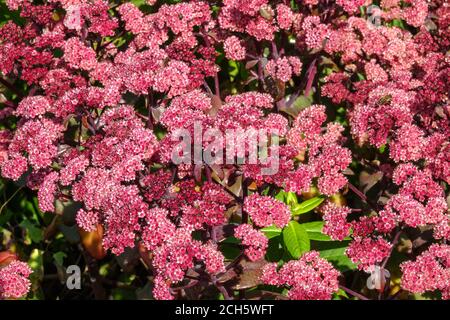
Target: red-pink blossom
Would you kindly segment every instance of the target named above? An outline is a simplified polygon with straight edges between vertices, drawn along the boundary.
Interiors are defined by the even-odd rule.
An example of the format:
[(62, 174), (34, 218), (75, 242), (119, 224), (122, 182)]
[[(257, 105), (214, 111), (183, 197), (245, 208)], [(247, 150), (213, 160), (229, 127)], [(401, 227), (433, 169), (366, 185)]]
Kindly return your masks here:
[(305, 253), (299, 260), (293, 260), (286, 263), (277, 271), (277, 267), (276, 263), (267, 264), (264, 268), (261, 278), (264, 283), (279, 286), (285, 286), (289, 289), (288, 294), (289, 298), (295, 300), (327, 300), (331, 299), (333, 293), (338, 290), (338, 280), (339, 272), (327, 261), (319, 256), (319, 252), (315, 251)]
[(265, 196), (261, 196), (257, 194), (253, 194), (245, 199), (243, 210), (245, 210), (250, 216), (252, 220), (257, 226), (262, 227), (266, 227), (270, 226), (274, 224), (281, 228), (288, 224), (291, 215), (289, 207), (282, 202), (273, 198)]
[(224, 42), (224, 50), (227, 58), (232, 60), (236, 60), (237, 61), (245, 59), (246, 52), (245, 48), (241, 43), (239, 39), (235, 36), (229, 36)]
[(430, 291), (441, 290), (443, 299), (450, 299), (450, 285), (450, 247), (447, 245), (432, 244), (428, 250), (424, 252), (414, 261), (408, 261), (401, 264), (401, 268), (403, 273), (401, 280), (401, 285), (403, 289), (414, 293), (423, 293), (426, 291)]
[(25, 263), (20, 261), (15, 260), (6, 266), (7, 267), (0, 268), (0, 298), (6, 299), (13, 298), (17, 299), (22, 297), (26, 295), (30, 289), (31, 283), (28, 278), (32, 272), (31, 268)]
[(351, 224), (347, 221), (347, 217), (351, 210), (350, 208), (346, 207), (339, 207), (334, 204), (330, 202), (323, 205), (320, 210), (324, 214), (323, 217), (325, 224), (322, 232), (328, 235), (333, 239), (336, 240), (342, 240), (349, 235)]
[(380, 237), (374, 239), (370, 238), (356, 239), (350, 243), (346, 251), (347, 256), (356, 264), (357, 264), (359, 269), (366, 270), (371, 267), (382, 262), (390, 253), (392, 246), (389, 242), (382, 238)]
[(244, 247), (244, 251), (247, 257), (252, 261), (256, 261), (264, 257), (266, 250), (268, 246), (268, 240), (264, 234), (258, 230), (254, 229), (250, 225), (246, 224), (241, 224), (235, 229), (234, 234), (236, 238), (240, 239)]
[(86, 211), (82, 209), (81, 209), (77, 212), (76, 219), (77, 225), (84, 230), (88, 232), (92, 232), (92, 231), (96, 230), (97, 224), (100, 222), (98, 213), (94, 211)]

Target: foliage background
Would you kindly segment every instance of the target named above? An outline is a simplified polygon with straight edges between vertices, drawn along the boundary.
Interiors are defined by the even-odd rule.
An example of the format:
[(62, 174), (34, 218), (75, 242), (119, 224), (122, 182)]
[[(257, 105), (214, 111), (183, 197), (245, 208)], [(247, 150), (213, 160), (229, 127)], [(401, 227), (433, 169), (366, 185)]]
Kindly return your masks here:
[[(140, 256), (137, 248), (128, 250), (118, 257), (102, 251), (98, 234), (84, 234), (79, 231), (74, 221), (78, 206), (73, 203), (57, 203), (57, 215), (43, 213), (38, 209), (36, 193), (25, 187), (25, 181), (12, 182), (0, 178), (0, 251), (10, 250), (29, 263), (34, 272), (31, 276), (32, 288), (26, 299), (91, 299), (95, 298), (122, 299), (152, 299), (152, 286), (146, 266), (146, 262)], [(291, 223), (283, 233), (279, 230), (266, 228), (266, 234), (270, 239), (267, 259), (273, 261), (283, 260), (285, 255), (293, 256), (312, 249), (316, 250), (342, 272), (349, 287), (360, 290), (369, 297), (374, 296), (378, 292), (366, 292), (365, 285), (367, 274), (356, 270), (356, 266), (347, 258), (344, 252), (349, 241), (333, 241), (321, 232), (323, 224), (319, 213), (313, 210), (323, 200), (309, 193), (299, 197), (294, 194), (281, 191), (276, 197), (289, 205), (293, 212), (297, 212), (297, 222)], [(216, 60), (221, 69), (220, 75), (221, 87), (230, 89), (225, 94), (243, 91), (243, 86), (250, 90), (247, 85), (249, 74), (244, 63), (226, 60), (222, 51)], [(348, 173), (350, 182), (360, 187), (364, 187), (368, 197), (382, 194), (386, 182), (377, 171), (364, 171), (359, 163), (353, 162)], [(345, 108), (333, 106), (331, 102), (317, 94), (317, 90), (311, 92), (308, 96), (300, 95), (289, 111), (295, 114), (300, 110), (314, 103), (328, 105), (329, 119), (334, 119), (346, 127), (346, 135), (349, 135)], [(403, 236), (400, 241), (399, 250), (395, 250), (389, 261), (387, 268), (391, 271), (391, 294), (399, 291), (400, 272), (398, 267), (400, 263), (408, 259), (408, 251), (412, 245), (412, 240)], [(78, 265), (82, 271), (82, 285), (80, 290), (69, 290), (66, 285), (67, 276), (66, 269), (70, 265)], [(367, 205), (352, 193), (347, 190), (333, 198), (334, 203), (347, 204), (352, 208), (362, 208)], [(259, 265), (249, 265), (245, 276), (241, 277), (237, 287), (243, 290), (255, 286)], [(388, 159), (384, 148), (376, 149), (361, 149), (354, 153), (364, 154), (366, 159), (381, 161)], [(0, 0), (0, 26), (10, 19), (20, 23), (19, 13), (9, 13), (4, 0)], [(232, 237), (222, 243), (222, 249), (227, 259), (232, 260), (239, 252), (235, 247), (236, 239)], [(329, 61), (324, 61), (319, 65), (317, 86), (321, 85), (321, 80), (339, 65), (329, 65)], [(17, 97), (0, 85), (0, 104), (5, 99), (14, 101)], [(410, 295), (401, 292), (399, 298), (434, 299), (438, 297), (432, 294)], [(264, 293), (266, 288), (261, 285), (245, 293), (248, 298)], [(222, 295), (215, 291), (201, 293), (201, 298), (223, 299)], [(151, 8), (145, 4), (145, 0), (132, 0), (144, 11), (150, 12)], [(334, 299), (355, 299), (341, 290), (334, 295)], [(294, 248), (286, 248), (286, 241), (296, 237), (300, 240), (293, 244)], [(310, 62), (302, 57), (305, 73)], [(21, 91), (27, 92), (26, 83), (19, 83)], [(401, 21), (395, 21), (398, 27), (405, 28)], [(354, 149), (358, 147), (349, 144), (345, 146)], [(169, 0), (165, 3), (175, 3), (180, 1)], [(92, 277), (98, 281), (91, 281)]]

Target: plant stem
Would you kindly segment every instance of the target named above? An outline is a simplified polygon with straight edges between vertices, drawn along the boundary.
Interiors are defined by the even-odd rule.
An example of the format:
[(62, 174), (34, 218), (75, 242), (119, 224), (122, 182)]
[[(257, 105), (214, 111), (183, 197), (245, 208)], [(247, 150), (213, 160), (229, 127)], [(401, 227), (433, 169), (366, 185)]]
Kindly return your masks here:
[(349, 182), (348, 181), (348, 186), (350, 190), (351, 190), (362, 200), (367, 203), (370, 207), (376, 211), (378, 211), (378, 209), (376, 205), (371, 202), (363, 192), (362, 192), (355, 186)]
[(220, 88), (218, 73), (216, 72), (214, 76), (215, 92), (217, 97), (218, 95), (219, 99), (221, 97)]
[(24, 186), (23, 186), (19, 188), (13, 193), (13, 194), (10, 198), (5, 201), (0, 208), (0, 215), (1, 213), (5, 207), (14, 197), (18, 192), (24, 188)]
[(389, 255), (386, 257), (381, 266), (382, 269), (384, 269), (390, 257), (391, 256), (394, 249), (394, 248), (398, 242), (400, 236), (402, 232), (402, 230), (399, 230), (395, 235), (393, 240), (391, 249)]
[(339, 284), (339, 288), (352, 295), (355, 297), (356, 297), (361, 300), (371, 300), (369, 299), (363, 295), (352, 290), (344, 286), (340, 285)]
[(229, 294), (226, 288), (222, 285), (218, 284), (217, 277), (213, 275), (212, 274), (211, 279), (212, 282), (223, 295), (225, 300), (233, 300), (231, 296)]
[(244, 258), (244, 254), (242, 253), (240, 254), (230, 263), (226, 266), (226, 270), (228, 270), (234, 267)]
[(154, 101), (153, 92), (154, 91), (150, 90), (146, 98), (146, 101), (148, 112), (147, 127), (151, 129), (153, 129), (153, 121), (152, 110), (154, 107)]

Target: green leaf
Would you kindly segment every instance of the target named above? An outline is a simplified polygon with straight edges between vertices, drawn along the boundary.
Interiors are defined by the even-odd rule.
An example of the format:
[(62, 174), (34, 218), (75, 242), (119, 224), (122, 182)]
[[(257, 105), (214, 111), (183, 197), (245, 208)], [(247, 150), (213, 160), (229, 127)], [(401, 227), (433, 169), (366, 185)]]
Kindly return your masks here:
[[(310, 240), (317, 241), (333, 241), (329, 236), (323, 233), (324, 221), (315, 221), (311, 222), (303, 223), (302, 225), (306, 230), (310, 239)], [(346, 240), (350, 240), (350, 236), (343, 239)]]
[(323, 234), (322, 230), (324, 225), (324, 221), (313, 221), (315, 222), (311, 222), (300, 224), (304, 227), (308, 234), (310, 240), (319, 241), (332, 241), (332, 239), (327, 235)]
[(340, 289), (335, 293), (333, 295), (333, 300), (343, 300), (343, 298), (348, 299), (349, 299), (349, 297), (345, 291), (341, 289)]
[(296, 196), (296, 194), (292, 192), (288, 192), (286, 195), (286, 204), (290, 205), (288, 206), (293, 206), (298, 204), (297, 194)]
[(58, 251), (51, 256), (53, 256), (54, 264), (56, 268), (58, 277), (62, 283), (63, 282), (64, 282), (66, 275), (66, 270), (64, 266), (64, 259), (67, 258), (67, 254), (61, 251)]
[(310, 242), (307, 231), (306, 232), (305, 228), (295, 221), (291, 221), (283, 230), (282, 234), (285, 247), (292, 257), (297, 259), (304, 253), (310, 250)]
[(356, 269), (356, 265), (349, 259), (345, 253), (345, 251), (348, 245), (349, 241), (331, 241), (329, 242), (317, 242), (317, 246), (313, 248), (319, 251), (321, 257), (327, 260), (333, 264), (337, 269), (343, 272)]
[(220, 250), (223, 254), (226, 260), (234, 260), (241, 252), (239, 248), (234, 244), (226, 243), (220, 243)]
[(269, 238), (268, 246), (265, 257), (267, 261), (272, 262), (279, 262), (282, 258), (285, 253), (285, 251), (282, 244), (282, 238), (281, 236), (277, 236), (270, 239)]
[(301, 95), (297, 97), (293, 96), (289, 96), (289, 99), (296, 99), (292, 102), (294, 103), (289, 103), (285, 106), (280, 107), (280, 111), (281, 111), (290, 115), (295, 118), (300, 112), (302, 110), (310, 106), (313, 102), (314, 101), (313, 90), (310, 90), (309, 94), (307, 95)]
[(325, 199), (325, 198), (321, 196), (317, 196), (317, 197), (312, 198), (292, 207), (292, 214), (295, 215), (300, 215), (311, 211), (320, 205)]
[(136, 291), (130, 288), (114, 288), (113, 290), (112, 288), (111, 295), (113, 300), (136, 300)]
[(221, 242), (221, 243), (234, 244), (239, 244), (240, 242), (240, 240), (233, 236), (231, 236), (227, 238), (222, 241)]
[(300, 95), (294, 102), (293, 104), (296, 109), (298, 110), (302, 110), (308, 107), (312, 104), (313, 100), (312, 95), (307, 96), (303, 95)]
[(13, 211), (6, 208), (5, 210), (1, 211), (0, 212), (0, 225), (4, 225), (13, 217), (14, 213)]
[(18, 10), (12, 11), (9, 10), (5, 3), (5, 1), (0, 1), (0, 26), (2, 26), (6, 23), (11, 20), (15, 23), (19, 25), (23, 25), (25, 23), (25, 19), (20, 16), (20, 12)]
[(139, 8), (140, 7), (144, 5), (146, 5), (146, 0), (131, 0), (131, 4), (132, 3), (137, 7)]
[(278, 194), (275, 195), (275, 199), (279, 200), (280, 201), (285, 202), (286, 197), (287, 193), (285, 191), (281, 190)]
[(53, 258), (55, 262), (58, 266), (63, 266), (64, 260), (67, 256), (67, 254), (61, 251), (59, 251), (53, 254)]
[(397, 27), (403, 29), (405, 29), (405, 26), (402, 20), (400, 19), (394, 19), (392, 22), (392, 26)]
[(229, 60), (228, 63), (228, 73), (230, 77), (230, 80), (233, 82), (235, 78), (239, 75), (239, 63), (233, 60)]
[(261, 229), (261, 230), (266, 236), (269, 240), (270, 239), (277, 236), (281, 235), (282, 231), (282, 229), (275, 226), (271, 226)]
[(77, 226), (75, 225), (73, 226), (59, 225), (59, 229), (64, 236), (67, 241), (72, 244), (76, 244), (80, 242), (80, 237)]
[(43, 230), (35, 226), (30, 220), (26, 219), (21, 222), (20, 225), (26, 232), (32, 242), (37, 243), (41, 242), (43, 238)]
[(39, 282), (43, 279), (44, 271), (43, 256), (44, 252), (43, 250), (33, 249), (30, 255), (28, 262), (29, 265), (33, 271), (31, 275), (30, 276), (31, 281), (33, 285), (33, 289), (39, 287)]
[(357, 72), (356, 75), (358, 79), (358, 81), (362, 81), (366, 79), (365, 78), (364, 74)]

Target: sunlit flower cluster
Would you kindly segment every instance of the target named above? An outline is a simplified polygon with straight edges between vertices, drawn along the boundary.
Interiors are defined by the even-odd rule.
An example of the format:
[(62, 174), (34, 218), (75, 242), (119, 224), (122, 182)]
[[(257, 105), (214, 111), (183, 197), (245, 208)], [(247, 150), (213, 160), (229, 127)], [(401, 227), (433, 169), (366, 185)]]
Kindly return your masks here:
[[(188, 272), (220, 290), (216, 277), (235, 267), (242, 258), (254, 262), (268, 260), (269, 240), (264, 228), (273, 228), (281, 232), (292, 222), (298, 222), (292, 202), (277, 199), (280, 192), (292, 192), (301, 202), (316, 196), (327, 200), (316, 209), (307, 210), (309, 220), (323, 223), (322, 233), (334, 241), (350, 241), (343, 253), (361, 270), (370, 270), (376, 265), (386, 265), (402, 234), (413, 237), (414, 232), (431, 231), (425, 252), (402, 264), (402, 288), (411, 292), (440, 291), (443, 298), (450, 298), (449, 248), (441, 242), (450, 240), (450, 217), (447, 204), (450, 179), (450, 119), (449, 8), (440, 0), (381, 1), (375, 25), (366, 11), (372, 0), (306, 1), (297, 2), (257, 0), (193, 1), (172, 2), (147, 0), (151, 10), (142, 10), (132, 2), (55, 0), (50, 1), (6, 0), (8, 9), (16, 11), (24, 23), (8, 22), (0, 27), (0, 76), (6, 93), (0, 97), (0, 175), (36, 190), (41, 212), (55, 212), (68, 203), (77, 206), (71, 222), (84, 232), (93, 232), (102, 227), (102, 247), (118, 256), (128, 248), (139, 248), (149, 261), (155, 299), (177, 299), (176, 286), (186, 282)], [(283, 264), (267, 263), (261, 279), (266, 284), (286, 288), (290, 299), (331, 299), (338, 290), (339, 268), (312, 250), (295, 259), (283, 256)], [(28, 292), (30, 269), (24, 263), (15, 261), (0, 270), (0, 298), (19, 298)], [(258, 155), (269, 155), (267, 163), (240, 162), (250, 155), (256, 132), (267, 131), (266, 148), (257, 145)], [(369, 194), (358, 173), (378, 173), (383, 188)], [(205, 138), (196, 142), (199, 125), (203, 131), (212, 130), (224, 139)], [(239, 252), (234, 263), (222, 249), (231, 242)], [(173, 155), (185, 151), (197, 161), (178, 163)], [(213, 163), (195, 157), (206, 150), (216, 157)], [(335, 203), (333, 196), (354, 197), (347, 203)], [(276, 165), (275, 174), (263, 174), (260, 169)], [(234, 141), (227, 140), (227, 132), (241, 130)], [(180, 140), (180, 132), (194, 136), (192, 141)], [(240, 148), (228, 150), (241, 141)]]

